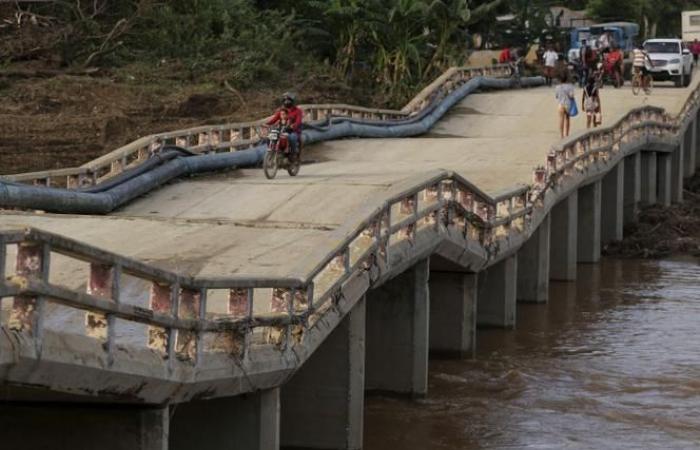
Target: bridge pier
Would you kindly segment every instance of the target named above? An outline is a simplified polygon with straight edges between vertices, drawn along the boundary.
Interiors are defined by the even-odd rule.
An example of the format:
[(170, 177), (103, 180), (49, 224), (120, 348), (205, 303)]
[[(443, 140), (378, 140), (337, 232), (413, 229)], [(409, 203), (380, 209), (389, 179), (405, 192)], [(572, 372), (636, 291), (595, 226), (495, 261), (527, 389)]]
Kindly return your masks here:
[(581, 263), (595, 263), (599, 262), (601, 254), (601, 211), (602, 181), (596, 181), (579, 189), (578, 194), (578, 223), (577, 260)]
[(648, 206), (656, 204), (657, 200), (657, 154), (654, 152), (641, 152), (641, 189), (640, 206)]
[(549, 282), (551, 215), (548, 214), (518, 252), (517, 261), (517, 298), (518, 302), (541, 303), (546, 303), (548, 299)]
[(173, 406), (169, 450), (188, 450), (192, 449), (211, 450), (236, 450), (240, 449), (263, 450), (278, 450), (280, 443), (279, 438), (280, 396), (279, 388), (254, 392), (234, 397), (226, 397), (209, 400), (192, 401)]
[(365, 300), (361, 299), (330, 335), (281, 389), (281, 447), (286, 448), (337, 449), (357, 450), (362, 448), (365, 380)]
[(694, 164), (695, 169), (696, 173), (700, 168), (700, 108), (695, 118), (696, 131), (695, 132), (695, 139), (693, 149), (695, 153)]
[(477, 314), (477, 325), (482, 326), (490, 326), (504, 328), (514, 328), (516, 321), (517, 273), (517, 255), (513, 255), (478, 273)]
[(430, 324), (429, 329), (430, 343), (430, 353), (461, 357), (473, 357), (475, 349), (476, 315), (477, 299), (477, 283), (478, 277), (477, 273), (431, 271), (429, 283), (430, 293)]
[(683, 136), (681, 138), (681, 143), (672, 154), (671, 165), (671, 199), (672, 203), (682, 203), (683, 199), (684, 161), (685, 140)]
[(672, 199), (672, 154), (668, 153), (660, 153), (657, 154), (657, 202), (661, 205), (667, 207), (671, 205)]
[(684, 168), (684, 177), (689, 178), (695, 174), (696, 168), (697, 146), (697, 125), (699, 121), (696, 118), (689, 124), (686, 132), (684, 142), (685, 146), (684, 157), (685, 155)]
[(0, 404), (0, 436), (2, 440), (2, 448), (17, 449), (93, 450), (97, 448), (108, 450), (168, 450), (169, 414), (168, 408), (152, 408), (115, 405), (74, 404), (70, 403), (8, 402)]
[(627, 225), (635, 222), (637, 218), (639, 210), (639, 205), (641, 198), (641, 151), (625, 157), (624, 162), (625, 166), (624, 171), (624, 203), (623, 224)]
[(574, 191), (566, 198), (562, 200), (553, 207), (551, 211), (551, 222), (550, 275), (550, 279), (562, 281), (573, 281), (576, 279), (578, 218), (578, 192)]
[(601, 240), (603, 244), (613, 241), (617, 241), (621, 240), (623, 236), (624, 186), (624, 163), (621, 161), (609, 172), (603, 178), (602, 183), (601, 230)]
[(425, 259), (398, 276), (378, 287), (367, 292), (366, 355), (366, 389), (370, 391), (386, 392), (416, 396), (424, 396), (427, 392), (428, 354), (429, 348), (429, 316), (430, 310), (429, 287), (429, 260)]

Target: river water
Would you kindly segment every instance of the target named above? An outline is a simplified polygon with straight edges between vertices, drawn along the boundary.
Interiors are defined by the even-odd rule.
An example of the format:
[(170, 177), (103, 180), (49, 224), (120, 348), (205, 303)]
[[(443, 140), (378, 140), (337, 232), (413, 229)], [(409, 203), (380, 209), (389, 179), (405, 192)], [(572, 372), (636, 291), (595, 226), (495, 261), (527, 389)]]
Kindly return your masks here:
[(552, 283), (548, 305), (518, 305), (516, 331), (480, 330), (477, 336), (477, 357), (473, 360), (430, 360), (429, 395), (421, 400), (368, 397), (365, 411), (365, 450), (559, 449), (700, 449), (700, 264), (695, 260), (642, 261), (605, 259), (598, 265), (579, 266), (578, 283)]

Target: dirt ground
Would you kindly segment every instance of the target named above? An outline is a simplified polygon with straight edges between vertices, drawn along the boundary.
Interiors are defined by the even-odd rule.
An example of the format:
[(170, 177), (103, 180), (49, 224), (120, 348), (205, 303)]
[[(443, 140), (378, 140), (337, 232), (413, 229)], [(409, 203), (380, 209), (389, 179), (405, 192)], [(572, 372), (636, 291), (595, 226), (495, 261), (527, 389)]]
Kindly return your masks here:
[(641, 258), (660, 258), (672, 255), (687, 255), (700, 256), (700, 173), (686, 182), (684, 193), (684, 203), (670, 207), (652, 206), (642, 210), (637, 223), (625, 228), (625, 237), (623, 241), (607, 245), (604, 249), (604, 254), (618, 257)]
[(175, 62), (154, 67), (132, 66), (112, 71), (103, 69), (87, 74), (28, 64), (0, 68), (0, 174), (5, 174), (75, 166), (82, 164), (144, 135), (204, 124), (253, 120), (268, 116), (277, 105), (280, 93), (289, 90), (296, 92), (302, 103), (365, 102), (372, 100), (360, 96), (340, 81), (323, 74), (291, 74), (284, 86), (260, 86), (240, 92), (226, 85), (226, 73), (208, 74), (206, 81), (190, 80), (186, 71)]

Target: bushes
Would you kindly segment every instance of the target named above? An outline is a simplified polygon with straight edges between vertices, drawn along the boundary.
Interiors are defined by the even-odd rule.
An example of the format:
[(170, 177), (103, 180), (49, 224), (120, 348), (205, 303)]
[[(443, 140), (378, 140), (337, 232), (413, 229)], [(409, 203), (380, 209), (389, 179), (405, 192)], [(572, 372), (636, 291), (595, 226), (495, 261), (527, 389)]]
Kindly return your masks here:
[[(177, 59), (195, 76), (222, 69), (230, 71), (226, 79), (239, 87), (283, 75), (297, 62), (315, 62), (316, 67), (328, 61), (338, 77), (363, 86), (372, 86), (382, 94), (387, 104), (399, 105), (420, 86), (451, 65), (461, 63), (466, 55), (466, 28), (474, 18), (468, 0), (174, 0), (164, 2), (158, 0), (90, 1), (67, 0), (32, 4), (25, 11), (48, 20), (52, 29), (59, 30), (61, 38), (54, 41), (55, 51), (61, 54), (65, 65), (96, 65), (115, 66), (133, 63)], [(481, 8), (502, 4), (502, 0), (477, 1)]]

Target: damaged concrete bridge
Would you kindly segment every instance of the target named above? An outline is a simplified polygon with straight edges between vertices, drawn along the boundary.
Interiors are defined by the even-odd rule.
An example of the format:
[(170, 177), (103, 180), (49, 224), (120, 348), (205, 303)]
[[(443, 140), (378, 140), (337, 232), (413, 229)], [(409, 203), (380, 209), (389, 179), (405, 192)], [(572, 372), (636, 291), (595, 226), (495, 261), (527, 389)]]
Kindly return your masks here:
[[(257, 167), (173, 178), (159, 188), (141, 192), (109, 215), (47, 211), (45, 194), (60, 191), (77, 194), (87, 186), (100, 186), (151, 163), (162, 144), (176, 144), (196, 154), (236, 153), (257, 145), (259, 122), (208, 127), (149, 136), (80, 167), (0, 178), (0, 251), (0, 376), (3, 402), (0, 406), (0, 437), (9, 448), (106, 449), (275, 449), (280, 448), (361, 449), (364, 394), (369, 391), (426, 396), (429, 353), (469, 357), (474, 350), (476, 326), (516, 327), (516, 302), (547, 302), (549, 280), (575, 282), (577, 264), (597, 263), (603, 243), (622, 238), (624, 224), (634, 221), (641, 205), (683, 201), (682, 183), (700, 164), (699, 120), (700, 91), (696, 82), (686, 89), (656, 87), (651, 97), (634, 97), (629, 89), (603, 89), (604, 127), (589, 132), (581, 128), (583, 120), (575, 119), (573, 137), (559, 141), (555, 120), (553, 92), (550, 88), (464, 91), (441, 118), (427, 133), (412, 137), (324, 140), (306, 148), (300, 175), (267, 181)], [(487, 69), (451, 69), (399, 112), (338, 105), (312, 105), (305, 108), (310, 128), (343, 116), (364, 124), (401, 123), (450, 97), (475, 80), (506, 79), (508, 71), (499, 66)], [(18, 206), (13, 195), (25, 187), (38, 206)]]

